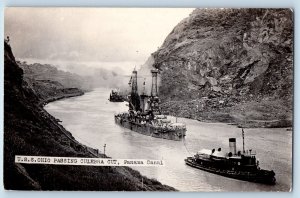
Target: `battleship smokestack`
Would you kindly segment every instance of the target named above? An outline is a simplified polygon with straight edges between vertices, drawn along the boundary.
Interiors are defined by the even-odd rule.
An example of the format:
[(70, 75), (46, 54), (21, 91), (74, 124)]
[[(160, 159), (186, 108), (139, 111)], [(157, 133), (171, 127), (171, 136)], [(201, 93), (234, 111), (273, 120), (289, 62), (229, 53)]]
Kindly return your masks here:
[(152, 76), (152, 83), (151, 92), (151, 96), (158, 96), (157, 81), (157, 75), (158, 71), (156, 70), (151, 70)]
[(229, 151), (234, 155), (236, 155), (236, 138), (229, 138)]

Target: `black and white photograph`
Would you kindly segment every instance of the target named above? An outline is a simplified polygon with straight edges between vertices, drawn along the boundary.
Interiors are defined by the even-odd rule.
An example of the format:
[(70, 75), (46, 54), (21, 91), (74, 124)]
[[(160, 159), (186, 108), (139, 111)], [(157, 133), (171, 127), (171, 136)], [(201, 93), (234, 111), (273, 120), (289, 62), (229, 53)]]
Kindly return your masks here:
[(292, 192), (293, 165), (294, 39), (294, 10), (287, 8), (128, 8), (46, 7), (5, 7), (4, 19), (4, 154), (3, 161), (4, 189), (9, 190), (62, 191), (152, 191), (201, 192)]

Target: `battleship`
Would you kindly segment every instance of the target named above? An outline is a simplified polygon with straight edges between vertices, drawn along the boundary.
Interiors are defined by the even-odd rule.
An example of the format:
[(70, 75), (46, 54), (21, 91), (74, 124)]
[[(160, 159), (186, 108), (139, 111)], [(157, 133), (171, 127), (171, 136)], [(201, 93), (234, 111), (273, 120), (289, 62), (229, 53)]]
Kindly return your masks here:
[(119, 93), (120, 92), (116, 90), (112, 90), (110, 94), (109, 101), (112, 102), (123, 102), (125, 101), (123, 96)]
[(162, 114), (162, 111), (159, 105), (160, 101), (158, 95), (157, 78), (158, 70), (151, 70), (152, 76), (151, 92), (150, 96), (145, 93), (145, 81), (143, 91), (141, 95), (138, 94), (137, 79), (137, 72), (134, 68), (129, 84), (131, 87), (131, 92), (128, 98), (128, 105), (129, 109), (128, 112), (120, 113), (115, 115), (115, 122), (119, 125), (141, 134), (153, 137), (166, 139), (171, 140), (180, 141), (185, 137), (186, 133), (186, 125), (182, 123), (172, 122), (168, 119), (166, 115)]
[(250, 149), (245, 152), (244, 141), (244, 131), (242, 128), (243, 144), (243, 151), (236, 152), (236, 138), (229, 138), (229, 153), (223, 152), (221, 148), (217, 149), (219, 150), (211, 149), (213, 150), (203, 149), (195, 154), (194, 157), (188, 157), (185, 159), (185, 163), (190, 166), (196, 168), (212, 173), (240, 180), (273, 185), (276, 183), (275, 174), (273, 170), (264, 170), (259, 168), (259, 162), (256, 158), (256, 154)]

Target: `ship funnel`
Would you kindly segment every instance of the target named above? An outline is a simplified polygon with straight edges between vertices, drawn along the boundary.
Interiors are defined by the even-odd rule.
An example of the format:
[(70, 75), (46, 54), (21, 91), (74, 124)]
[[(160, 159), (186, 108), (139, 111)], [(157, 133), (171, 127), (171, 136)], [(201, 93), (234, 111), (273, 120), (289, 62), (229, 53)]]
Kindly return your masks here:
[(158, 96), (157, 80), (157, 75), (158, 71), (156, 70), (151, 70), (152, 76), (152, 81), (151, 92), (151, 96)]
[(236, 155), (236, 138), (229, 138), (229, 152), (230, 152), (234, 155)]

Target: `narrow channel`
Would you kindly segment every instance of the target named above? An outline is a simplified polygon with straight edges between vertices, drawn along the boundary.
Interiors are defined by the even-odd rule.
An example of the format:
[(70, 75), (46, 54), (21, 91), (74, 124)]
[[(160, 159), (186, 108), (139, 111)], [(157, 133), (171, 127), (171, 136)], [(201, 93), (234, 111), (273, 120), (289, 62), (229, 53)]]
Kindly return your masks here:
[(292, 132), (284, 128), (271, 129), (261, 128), (245, 129), (245, 144), (246, 148), (255, 151), (260, 162), (260, 167), (266, 169), (272, 169), (276, 172), (277, 185), (271, 186), (236, 180), (216, 175), (193, 168), (185, 165), (184, 160), (186, 157), (192, 155), (203, 148), (211, 149), (220, 147), (226, 151), (228, 148), (228, 138), (233, 137), (237, 137), (237, 149), (242, 151), (242, 139), (241, 130), (235, 126), (222, 123), (206, 123), (189, 119), (179, 118), (180, 122), (184, 122), (187, 126), (187, 135), (184, 141), (175, 141), (160, 139), (142, 135), (116, 125), (114, 121), (114, 114), (127, 110), (126, 102), (114, 103), (108, 101), (110, 90), (105, 88), (98, 88), (81, 96), (53, 102), (44, 107), (51, 114), (62, 121), (62, 125), (80, 142), (103, 151), (103, 145), (106, 144), (106, 154), (112, 158), (145, 159), (162, 159), (166, 162), (164, 167), (132, 167), (148, 177), (154, 178), (164, 184), (172, 186), (181, 191), (270, 191), (289, 190), (292, 178)]

